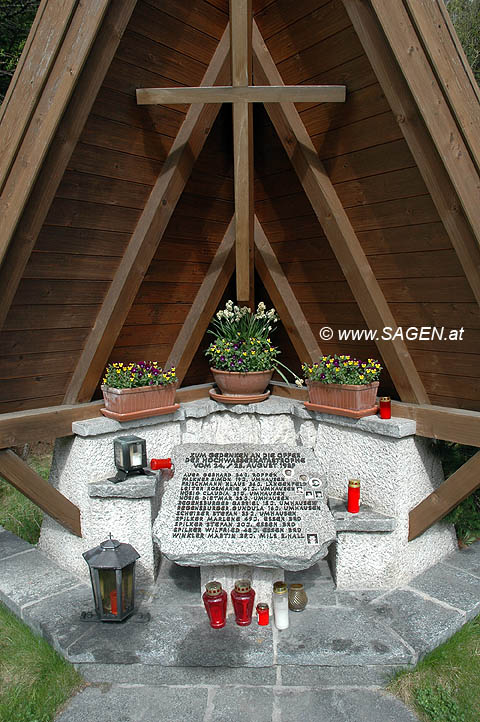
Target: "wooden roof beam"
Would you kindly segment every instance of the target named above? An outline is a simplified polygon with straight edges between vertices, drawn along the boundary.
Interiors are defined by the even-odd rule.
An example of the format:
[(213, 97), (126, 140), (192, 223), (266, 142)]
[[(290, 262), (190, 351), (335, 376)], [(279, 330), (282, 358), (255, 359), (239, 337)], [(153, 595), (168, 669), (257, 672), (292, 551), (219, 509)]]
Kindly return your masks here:
[(295, 349), (301, 362), (317, 362), (322, 355), (321, 350), (305, 316), (257, 217), (255, 215), (255, 266), (266, 289), (275, 307)]
[(69, 104), (62, 118), (50, 148), (41, 169), (28, 203), (18, 225), (0, 270), (0, 329), (2, 328), (28, 261), (75, 147), (134, 8), (138, 0), (117, 0), (109, 8)]
[(202, 340), (214, 313), (220, 301), (234, 270), (234, 246), (235, 238), (234, 219), (232, 219), (211, 263), (168, 358), (165, 367), (170, 369), (173, 365), (176, 369), (176, 374), (180, 384), (183, 380)]
[[(233, 103), (234, 194), (235, 198), (236, 272), (237, 302), (248, 304), (253, 310), (254, 302), (254, 186), (253, 133), (253, 107), (251, 103), (243, 101)], [(231, 50), (232, 74), (232, 87), (246, 88), (252, 84), (252, 0), (231, 0), (230, 7)]]
[(253, 86), (239, 87), (226, 86), (179, 88), (147, 88), (137, 89), (137, 103), (141, 105), (160, 104), (186, 104), (204, 102), (226, 103), (249, 102), (345, 102), (346, 96), (346, 86), (338, 85), (319, 85), (313, 86), (304, 85), (300, 86)]
[(409, 512), (409, 541), (414, 540), (434, 524), (439, 521), (462, 501), (480, 486), (480, 452), (478, 452), (472, 457), (434, 491), (419, 504)]
[(371, 8), (361, 0), (344, 0), (345, 7), (390, 106), (398, 121), (403, 134), (455, 250), (476, 300), (480, 304), (480, 246), (462, 210), (458, 196), (434, 144), (431, 136), (419, 115), (415, 101), (388, 45), (387, 41)]
[(456, 191), (478, 243), (480, 243), (480, 217), (478, 213), (478, 201), (480, 194), (480, 178), (438, 82), (408, 14), (402, 2), (388, 3), (388, 7), (384, 0), (371, 0), (371, 4), (391, 47), (431, 136), (434, 144)]
[[(369, 328), (381, 330), (385, 327), (396, 329), (396, 323), (359, 241), (300, 117), (293, 104), (265, 104), (267, 111), (288, 156), (308, 197)], [(429, 403), (428, 396), (404, 342), (398, 338), (389, 342), (378, 340), (377, 345), (402, 400), (419, 403)], [(255, 76), (263, 83), (277, 85), (282, 84), (281, 76), (265, 44), (257, 27), (254, 22), (253, 41)]]
[[(112, 349), (121, 330), (146, 272), (161, 241), (169, 221), (189, 178), (195, 162), (203, 147), (221, 106), (213, 104), (191, 106), (165, 161), (115, 275), (73, 374), (63, 403), (73, 403), (90, 399), (97, 385)], [(229, 78), (229, 27), (227, 27), (205, 73), (202, 84), (212, 85), (216, 82), (225, 83)]]
[(0, 262), (2, 261), (15, 231), (62, 116), (67, 106), (109, 4), (109, 0), (89, 0), (78, 4), (41, 96), (24, 135), (4, 186), (0, 199)]
[(11, 450), (3, 449), (0, 453), (0, 475), (35, 504), (56, 521), (78, 537), (82, 536), (79, 508), (32, 469)]

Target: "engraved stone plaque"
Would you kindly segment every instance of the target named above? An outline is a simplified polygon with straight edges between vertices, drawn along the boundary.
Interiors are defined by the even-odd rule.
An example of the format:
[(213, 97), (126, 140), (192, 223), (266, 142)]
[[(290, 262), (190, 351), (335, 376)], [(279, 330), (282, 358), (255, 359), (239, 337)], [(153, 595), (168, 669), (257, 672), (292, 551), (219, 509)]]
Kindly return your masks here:
[(160, 512), (153, 526), (154, 535), (166, 557), (179, 564), (196, 566), (238, 564), (282, 568), (294, 571), (308, 568), (326, 555), (328, 546), (335, 538), (335, 524), (326, 502), (326, 481), (318, 473), (318, 464), (312, 449), (296, 446), (239, 444), (233, 445), (188, 444), (175, 447), (172, 455), (176, 473), (166, 484)]

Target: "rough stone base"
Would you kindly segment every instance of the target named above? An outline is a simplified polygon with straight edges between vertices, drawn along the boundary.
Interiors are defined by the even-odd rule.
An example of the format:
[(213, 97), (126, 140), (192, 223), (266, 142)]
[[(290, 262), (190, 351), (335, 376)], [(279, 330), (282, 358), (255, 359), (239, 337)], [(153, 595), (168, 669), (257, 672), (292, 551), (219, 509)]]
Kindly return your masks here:
[(227, 615), (234, 613), (230, 594), (234, 587), (235, 581), (239, 579), (249, 579), (255, 592), (255, 605), (260, 602), (269, 604), (270, 610), (272, 609), (272, 588), (275, 581), (284, 580), (284, 574), (283, 570), (276, 568), (266, 568), (254, 567), (243, 565), (214, 565), (200, 567), (201, 583), (201, 595), (203, 595), (206, 583), (210, 581), (219, 581), (227, 592), (228, 598)]

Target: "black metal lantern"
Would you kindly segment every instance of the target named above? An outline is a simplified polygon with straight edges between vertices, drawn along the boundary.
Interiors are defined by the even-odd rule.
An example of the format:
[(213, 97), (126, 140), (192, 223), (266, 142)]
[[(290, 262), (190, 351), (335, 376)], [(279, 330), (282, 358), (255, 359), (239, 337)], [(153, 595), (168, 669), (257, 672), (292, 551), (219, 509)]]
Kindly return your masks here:
[(140, 556), (133, 546), (114, 540), (110, 533), (110, 538), (94, 548), (84, 553), (83, 556), (88, 563), (90, 574), (95, 605), (96, 616), (92, 613), (83, 613), (82, 618), (86, 620), (98, 619), (100, 621), (121, 622), (134, 612), (135, 596), (135, 563)]
[(117, 475), (109, 480), (115, 483), (126, 480), (130, 475), (137, 474), (142, 474), (151, 475), (151, 472), (143, 468), (147, 466), (146, 441), (140, 437), (132, 435), (130, 436), (125, 436), (114, 438), (114, 459), (117, 470)]

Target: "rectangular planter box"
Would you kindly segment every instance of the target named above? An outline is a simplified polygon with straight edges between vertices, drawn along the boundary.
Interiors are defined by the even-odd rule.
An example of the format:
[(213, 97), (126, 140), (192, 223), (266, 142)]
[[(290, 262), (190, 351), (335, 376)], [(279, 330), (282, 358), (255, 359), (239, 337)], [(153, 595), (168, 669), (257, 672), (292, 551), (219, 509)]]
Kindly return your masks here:
[(178, 384), (172, 384), (167, 386), (151, 386), (128, 389), (116, 389), (102, 384), (101, 388), (104, 398), (106, 408), (101, 410), (106, 416), (120, 420), (127, 420), (174, 412), (180, 406), (174, 403), (175, 395)]
[(333, 384), (324, 384), (320, 382), (306, 380), (310, 400), (306, 404), (307, 408), (325, 413), (330, 413), (358, 418), (367, 415), (372, 415), (377, 412), (376, 397), (379, 385), (378, 381), (365, 385)]

